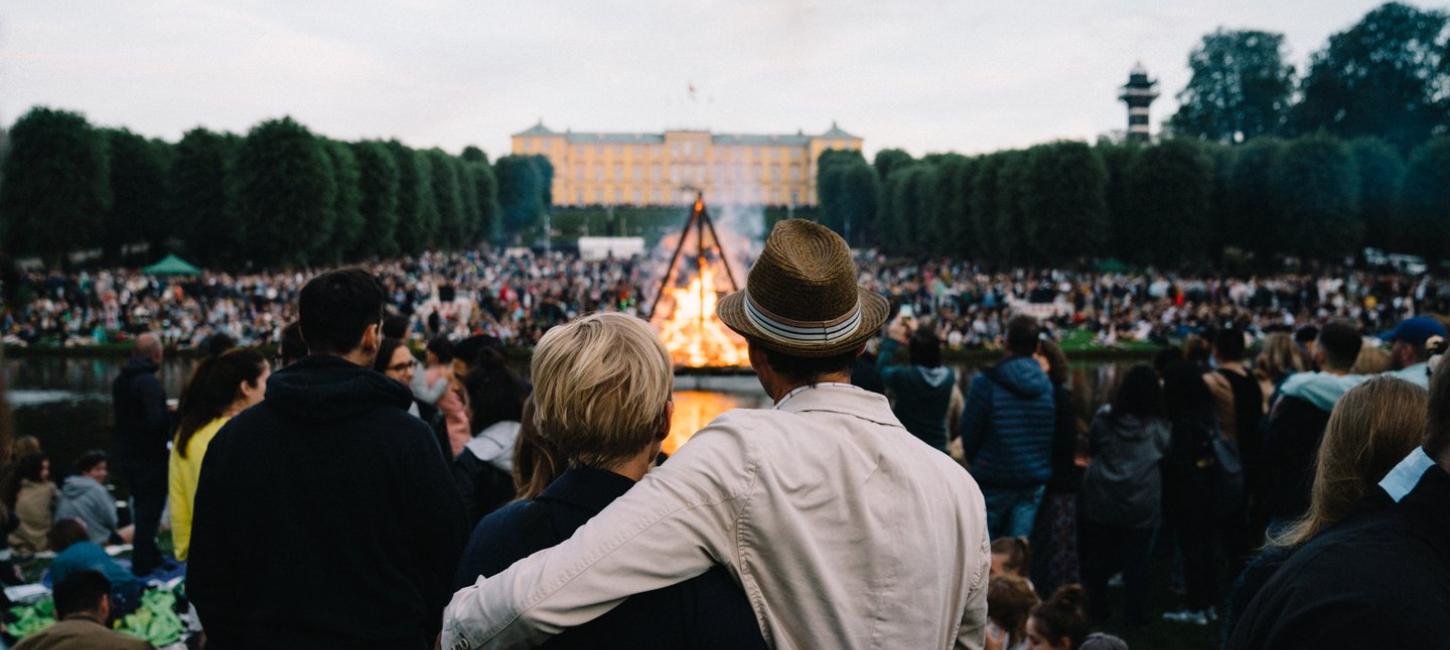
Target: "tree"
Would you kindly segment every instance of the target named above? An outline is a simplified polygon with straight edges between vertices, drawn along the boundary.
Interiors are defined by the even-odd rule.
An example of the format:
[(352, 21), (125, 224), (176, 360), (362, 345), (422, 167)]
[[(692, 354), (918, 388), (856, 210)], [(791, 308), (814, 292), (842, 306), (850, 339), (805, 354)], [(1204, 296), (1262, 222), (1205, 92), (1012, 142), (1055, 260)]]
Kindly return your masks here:
[(501, 236), (501, 210), (498, 199), (498, 184), (491, 165), (481, 162), (471, 162), (466, 164), (470, 171), (471, 181), (477, 188), (479, 210), (478, 219), (474, 224), (473, 237), (475, 241), (484, 240), (491, 241), (498, 240)]
[(951, 153), (929, 157), (934, 167), (933, 211), (930, 216), (927, 230), (929, 238), (926, 243), (926, 249), (936, 254), (955, 254), (959, 252), (958, 243), (967, 220), (967, 194), (963, 193), (960, 180), (961, 174), (969, 159), (959, 154)]
[(543, 201), (544, 191), (543, 177), (538, 167), (529, 156), (508, 155), (499, 158), (494, 165), (498, 186), (498, 198), (502, 214), (502, 224), (505, 236), (512, 237), (527, 229), (536, 227), (545, 208)]
[(1278, 132), (1287, 114), (1293, 90), (1294, 72), (1292, 65), (1285, 64), (1283, 34), (1252, 30), (1226, 30), (1221, 28), (1205, 36), (1188, 58), (1192, 76), (1186, 87), (1177, 96), (1181, 107), (1168, 123), (1174, 133), (1220, 142), (1235, 143)]
[(462, 238), (456, 243), (461, 247), (471, 247), (480, 240), (480, 225), (483, 221), (479, 199), (479, 187), (473, 175), (475, 163), (470, 163), (461, 158), (449, 158), (459, 187), (462, 204), (462, 219), (458, 227)]
[(343, 142), (327, 141), (325, 148), (328, 155), (337, 189), (333, 206), (335, 221), (331, 243), (323, 259), (334, 264), (357, 259), (356, 254), (361, 239), (365, 236), (367, 224), (361, 210), (362, 197), (361, 182), (361, 170), (357, 159), (350, 146)]
[(37, 255), (53, 266), (61, 265), (67, 253), (99, 243), (102, 232), (102, 217), (110, 207), (111, 195), (106, 142), (80, 114), (40, 107), (27, 111), (14, 125), (7, 136), (8, 153), (3, 162), (4, 185), (0, 185), (0, 239), (11, 254)]
[(1233, 163), (1228, 182), (1230, 189), (1230, 209), (1224, 216), (1226, 220), (1220, 226), (1226, 234), (1226, 244), (1235, 245), (1255, 254), (1259, 266), (1269, 268), (1274, 258), (1284, 250), (1284, 244), (1291, 235), (1284, 216), (1282, 197), (1277, 194), (1278, 187), (1273, 181), (1273, 170), (1277, 168), (1286, 148), (1284, 141), (1274, 138), (1260, 138), (1241, 147)]
[(487, 156), (483, 150), (476, 146), (472, 145), (468, 145), (463, 149), (460, 157), (463, 161), (475, 163), (482, 163), (487, 164), (488, 160)]
[(863, 162), (849, 166), (843, 179), (845, 209), (842, 215), (844, 230), (849, 242), (858, 245), (871, 241), (871, 226), (880, 207), (882, 190), (880, 181), (873, 167)]
[(996, 219), (997, 207), (997, 179), (1005, 157), (999, 152), (983, 156), (978, 163), (970, 203), (970, 215), (971, 229), (976, 241), (976, 246), (983, 260), (996, 263), (1001, 261), (1001, 249), (997, 235)]
[(427, 249), (436, 230), (437, 209), (432, 196), (431, 171), (425, 154), (416, 152), (395, 140), (386, 143), (393, 156), (398, 172), (399, 182), (396, 238), (401, 253), (405, 255), (418, 255)]
[(263, 122), (251, 129), (239, 149), (236, 168), (238, 178), (237, 199), (239, 211), (247, 220), (247, 249), (250, 260), (263, 267), (280, 266), (305, 266), (331, 241), (335, 215), (336, 186), (324, 146), (309, 130), (288, 117)]
[[(849, 203), (850, 189), (846, 184), (852, 169), (858, 166), (867, 166), (861, 152), (851, 150), (825, 150), (820, 156), (817, 163), (817, 193), (819, 208), (820, 222), (845, 237), (849, 235), (850, 214), (853, 208)], [(859, 220), (855, 225), (860, 226)]]
[(1025, 265), (1029, 243), (1023, 211), (1023, 199), (1028, 190), (1025, 185), (1025, 176), (1027, 161), (1027, 152), (1019, 150), (1003, 152), (1003, 158), (996, 177), (996, 195), (995, 202), (997, 210), (994, 219), (995, 240), (999, 250), (998, 256), (1003, 263), (1015, 266)]
[(546, 156), (540, 155), (534, 155), (529, 157), (536, 169), (542, 186), (541, 191), (541, 202), (544, 210), (548, 210), (552, 205), (552, 183), (554, 171), (551, 163)]
[(464, 226), (465, 222), (463, 199), (453, 158), (441, 150), (437, 148), (427, 151), (431, 172), (431, 184), (438, 215), (438, 227), (435, 241), (439, 248), (450, 250), (456, 249), (465, 242)]
[(363, 141), (350, 146), (358, 165), (359, 173), (359, 212), (364, 224), (363, 234), (357, 241), (352, 258), (363, 259), (379, 256), (395, 256), (399, 249), (395, 235), (398, 231), (400, 180), (397, 162), (388, 144), (376, 141)]
[(1135, 157), (1128, 171), (1128, 191), (1130, 202), (1124, 246), (1130, 260), (1172, 268), (1203, 260), (1211, 253), (1203, 243), (1208, 226), (1211, 179), (1210, 162), (1193, 140), (1173, 139), (1144, 149)]
[(102, 243), (106, 259), (114, 264), (119, 261), (124, 245), (139, 242), (148, 242), (153, 258), (163, 251), (166, 240), (174, 230), (169, 222), (167, 188), (167, 169), (157, 146), (143, 137), (124, 129), (104, 129), (103, 133), (108, 143), (110, 182), (112, 197), (111, 207), (106, 216)]
[(1440, 261), (1450, 257), (1446, 252), (1450, 247), (1450, 137), (1441, 136), (1428, 141), (1413, 152), (1407, 166), (1401, 193), (1401, 202), (1405, 221), (1413, 235), (1407, 239), (1415, 244), (1410, 251), (1434, 261)]
[(1393, 147), (1378, 138), (1359, 138), (1348, 143), (1358, 174), (1359, 206), (1359, 220), (1364, 224), (1365, 232), (1364, 243), (1382, 250), (1395, 251), (1407, 250), (1413, 237), (1413, 228), (1402, 221), (1399, 209), (1399, 195), (1405, 172), (1405, 163)]
[(1133, 230), (1133, 218), (1129, 193), (1130, 172), (1141, 149), (1136, 143), (1116, 143), (1101, 139), (1096, 146), (1107, 175), (1104, 194), (1108, 220), (1109, 241), (1106, 247), (1107, 253), (1122, 259), (1133, 259), (1138, 252), (1132, 249), (1136, 242)]
[(1025, 168), (1023, 172), (1022, 225), (1033, 262), (1059, 266), (1078, 259), (1098, 256), (1106, 242), (1108, 231), (1105, 194), (1107, 182), (1107, 170), (1095, 151), (1087, 143), (1066, 141), (1036, 146), (1027, 151)]
[(1446, 12), (1422, 9), (1392, 1), (1369, 12), (1350, 29), (1332, 35), (1325, 48), (1313, 54), (1302, 87), (1302, 99), (1291, 114), (1291, 124), (1297, 133), (1312, 133), (1321, 129), (1341, 137), (1378, 136), (1407, 152), (1446, 125), (1446, 110), (1442, 94), (1449, 83), (1443, 36), (1448, 21)]
[(891, 173), (897, 169), (913, 164), (914, 160), (909, 153), (899, 149), (884, 149), (877, 152), (873, 162), (874, 167), (882, 184), (886, 183)]
[(245, 223), (236, 212), (233, 163), (240, 142), (234, 135), (217, 133), (198, 127), (186, 132), (175, 147), (175, 159), (171, 167), (171, 174), (173, 225), (185, 245), (186, 256), (194, 262), (207, 266), (239, 267), (242, 262), (246, 236)]
[(971, 258), (980, 258), (983, 252), (976, 239), (973, 213), (972, 209), (976, 187), (976, 178), (981, 162), (981, 158), (965, 158), (955, 171), (955, 175), (949, 177), (954, 187), (948, 201), (948, 213), (954, 215), (947, 232), (948, 243), (948, 251), (954, 255)]
[(1359, 218), (1359, 180), (1353, 158), (1344, 143), (1334, 138), (1323, 135), (1297, 139), (1289, 144), (1274, 171), (1273, 178), (1277, 195), (1281, 197), (1286, 225), (1291, 237), (1278, 245), (1293, 250), (1305, 258), (1327, 260), (1355, 253), (1363, 235), (1363, 225)]

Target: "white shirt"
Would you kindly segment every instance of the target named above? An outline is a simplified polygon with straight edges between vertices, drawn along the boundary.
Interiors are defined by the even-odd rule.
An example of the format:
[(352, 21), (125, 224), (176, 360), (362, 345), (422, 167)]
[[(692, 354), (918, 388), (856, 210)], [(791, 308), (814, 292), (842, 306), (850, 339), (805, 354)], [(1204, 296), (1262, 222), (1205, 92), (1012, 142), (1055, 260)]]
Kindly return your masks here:
[(452, 650), (537, 645), (562, 631), (601, 616), (629, 596), (681, 582), (722, 563), (740, 581), (768, 643), (777, 648), (982, 648), (990, 554), (982, 494), (963, 467), (908, 433), (892, 413), (885, 397), (845, 384), (822, 384), (792, 391), (771, 410), (738, 409), (723, 414), (698, 433), (671, 458), (561, 544), (517, 562), (506, 571), (458, 591), (443, 614), (442, 647)]

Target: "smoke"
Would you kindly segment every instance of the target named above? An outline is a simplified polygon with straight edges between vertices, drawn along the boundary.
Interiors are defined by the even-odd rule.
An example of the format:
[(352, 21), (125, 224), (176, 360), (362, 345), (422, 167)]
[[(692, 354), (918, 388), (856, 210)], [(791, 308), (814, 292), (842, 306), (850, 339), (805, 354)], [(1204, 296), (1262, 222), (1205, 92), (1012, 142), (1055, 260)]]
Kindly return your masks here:
[[(715, 272), (716, 290), (722, 294), (744, 288), (748, 269), (761, 251), (766, 234), (764, 209), (758, 198), (767, 195), (759, 183), (741, 182), (750, 177), (745, 163), (730, 165), (715, 165), (716, 173), (724, 176), (712, 183), (714, 189), (703, 192), (703, 200), (714, 231), (707, 227), (704, 236), (707, 261), (714, 263), (719, 252), (723, 252), (723, 258), (729, 269), (729, 273)], [(673, 270), (670, 266), (671, 258), (685, 233), (676, 231), (661, 238), (646, 263), (647, 276), (645, 313), (656, 311), (653, 303), (662, 283), (670, 287), (683, 286), (697, 271), (699, 256), (699, 236), (692, 227)], [(681, 211), (680, 224), (687, 224), (693, 205), (685, 205)], [(666, 294), (661, 301), (660, 309), (669, 310), (669, 298)]]

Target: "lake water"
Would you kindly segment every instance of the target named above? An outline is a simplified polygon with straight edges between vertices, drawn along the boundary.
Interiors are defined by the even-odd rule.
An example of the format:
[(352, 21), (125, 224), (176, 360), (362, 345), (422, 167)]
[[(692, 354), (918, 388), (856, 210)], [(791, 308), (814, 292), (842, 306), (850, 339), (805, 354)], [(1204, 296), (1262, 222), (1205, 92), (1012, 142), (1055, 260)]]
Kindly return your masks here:
[[(33, 435), (39, 438), (55, 466), (64, 473), (76, 457), (91, 449), (110, 449), (112, 425), (110, 385), (124, 361), (118, 358), (79, 359), (75, 358), (51, 358), (23, 359), (7, 358), (1, 369), (13, 409), (15, 435)], [(674, 395), (675, 409), (671, 433), (664, 445), (670, 453), (721, 412), (734, 408), (765, 408), (771, 404), (753, 374), (734, 375), (677, 375)], [(1096, 406), (1107, 401), (1107, 391), (1124, 364), (1082, 364), (1074, 368), (1072, 383), (1081, 416), (1087, 418)], [(168, 397), (176, 398), (196, 361), (189, 359), (169, 359), (164, 363), (161, 375)], [(976, 368), (957, 365), (959, 378), (964, 388)]]

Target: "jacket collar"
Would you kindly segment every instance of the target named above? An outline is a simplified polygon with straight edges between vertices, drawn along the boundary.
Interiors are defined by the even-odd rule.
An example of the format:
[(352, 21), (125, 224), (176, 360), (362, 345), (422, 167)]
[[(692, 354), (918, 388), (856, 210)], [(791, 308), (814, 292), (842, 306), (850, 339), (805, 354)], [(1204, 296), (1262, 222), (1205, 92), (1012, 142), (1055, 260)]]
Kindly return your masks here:
[(872, 392), (850, 384), (829, 382), (802, 386), (790, 391), (775, 404), (774, 409), (793, 413), (826, 412), (848, 415), (881, 425), (904, 428), (891, 410), (889, 402), (884, 395)]
[(564, 503), (594, 514), (600, 512), (614, 500), (625, 493), (635, 485), (635, 481), (610, 471), (591, 467), (575, 467), (567, 470), (546, 487), (537, 500), (550, 500)]

